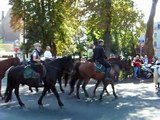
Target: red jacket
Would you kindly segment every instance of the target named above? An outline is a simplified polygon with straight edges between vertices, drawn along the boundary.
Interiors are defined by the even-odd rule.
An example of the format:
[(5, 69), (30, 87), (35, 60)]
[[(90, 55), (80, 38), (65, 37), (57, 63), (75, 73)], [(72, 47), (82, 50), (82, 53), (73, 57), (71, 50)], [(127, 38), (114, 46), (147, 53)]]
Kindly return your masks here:
[(141, 65), (141, 60), (140, 59), (136, 59), (133, 63), (134, 67), (140, 67)]

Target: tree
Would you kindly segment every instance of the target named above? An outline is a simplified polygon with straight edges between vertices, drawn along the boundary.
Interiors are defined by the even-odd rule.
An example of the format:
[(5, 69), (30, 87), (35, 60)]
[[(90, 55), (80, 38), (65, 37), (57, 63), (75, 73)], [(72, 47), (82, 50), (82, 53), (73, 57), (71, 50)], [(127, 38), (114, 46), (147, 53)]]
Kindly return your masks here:
[(103, 38), (105, 41), (105, 46), (108, 56), (111, 52), (112, 53), (119, 55), (123, 52), (124, 55), (126, 56), (135, 54), (135, 49), (138, 43), (138, 38), (140, 34), (144, 29), (144, 22), (142, 19), (143, 15), (144, 16), (141, 12), (136, 9), (134, 9), (134, 6), (132, 0), (104, 0), (99, 1), (95, 0), (90, 1), (86, 0), (85, 3), (87, 7), (86, 11), (85, 9), (85, 14), (89, 14), (88, 18), (86, 21), (85, 28), (87, 29), (87, 33), (89, 41), (91, 41), (91, 39), (95, 42), (96, 39)]
[[(69, 53), (74, 52), (74, 48), (69, 46), (71, 45), (69, 44), (73, 44), (73, 37), (79, 25), (79, 21), (76, 12), (77, 14), (77, 10), (75, 7), (76, 1), (65, 0), (57, 0), (59, 1), (51, 0), (33, 0), (35, 1), (29, 0), (10, 0), (10, 4), (12, 4), (11, 20), (12, 26), (15, 30), (19, 30), (21, 28), (25, 28), (25, 36), (24, 36), (27, 40), (24, 46), (28, 46), (29, 47), (25, 47), (27, 52), (29, 51), (34, 42), (41, 42), (42, 44), (42, 48), (45, 49), (46, 45), (50, 45), (52, 50), (52, 52), (55, 56), (57, 53), (61, 53), (59, 48), (57, 52), (57, 46), (58, 48), (60, 44), (65, 44), (63, 49), (68, 49)], [(23, 23), (18, 22), (16, 21), (20, 21)], [(25, 22), (25, 26), (23, 26), (24, 24)]]
[(152, 0), (152, 5), (149, 18), (147, 24), (147, 26), (145, 38), (145, 54), (147, 54), (150, 59), (153, 58), (154, 54), (153, 41), (153, 33), (154, 19), (156, 11), (156, 8), (158, 0)]

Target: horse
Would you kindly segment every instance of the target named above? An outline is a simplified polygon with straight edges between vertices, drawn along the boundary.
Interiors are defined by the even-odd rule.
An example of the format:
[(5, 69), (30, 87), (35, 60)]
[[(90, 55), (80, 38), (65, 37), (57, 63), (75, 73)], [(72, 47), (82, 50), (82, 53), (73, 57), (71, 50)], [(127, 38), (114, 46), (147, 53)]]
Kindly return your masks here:
[[(47, 91), (50, 90), (54, 93), (57, 99), (58, 103), (59, 106), (62, 107), (64, 105), (60, 99), (60, 98), (55, 85), (57, 81), (57, 80), (61, 75), (64, 71), (67, 72), (71, 72), (72, 68), (72, 66), (73, 60), (71, 56), (67, 56), (65, 57), (59, 58), (46, 64), (45, 65), (44, 67), (46, 72), (43, 72), (46, 74), (43, 74), (43, 79), (44, 87), (41, 95), (38, 101), (39, 106), (43, 106), (42, 101), (43, 97), (45, 96)], [(35, 83), (35, 79), (31, 78), (28, 79), (24, 78), (24, 72), (25, 68), (22, 64), (22, 66), (18, 66), (11, 68), (8, 72), (7, 87), (5, 93), (5, 103), (7, 103), (10, 99), (11, 101), (12, 91), (14, 88), (15, 90), (15, 92), (14, 92), (17, 98), (18, 102), (21, 107), (25, 106), (25, 105), (21, 100), (19, 96), (19, 85), (21, 84), (30, 86), (35, 87), (36, 87)]]
[[(96, 65), (95, 63), (87, 61), (83, 62), (77, 61), (76, 62), (74, 65), (73, 71), (74, 71), (71, 76), (71, 79), (69, 85), (70, 83), (70, 90), (69, 95), (71, 95), (72, 94), (74, 90), (74, 86), (76, 83), (77, 82), (76, 92), (76, 96), (79, 100), (80, 99), (79, 92), (80, 85), (82, 84), (82, 88), (84, 92), (86, 97), (90, 97), (89, 96), (86, 90), (86, 86), (92, 77), (95, 80), (102, 82), (103, 82), (103, 89), (100, 95), (100, 98), (98, 99), (102, 100), (102, 98), (104, 91), (105, 91), (108, 84), (111, 84), (113, 92), (114, 97), (117, 98), (117, 96), (115, 92), (114, 83), (115, 75), (114, 75), (116, 71), (113, 67), (112, 65), (110, 72), (109, 73), (110, 78), (106, 77), (105, 73), (101, 71), (97, 70)], [(102, 66), (101, 66), (101, 67), (105, 68)], [(78, 83), (77, 81), (78, 79)], [(82, 83), (83, 81), (83, 85)]]
[[(69, 79), (70, 74), (66, 72), (62, 72), (64, 73), (60, 75), (62, 76), (59, 76), (58, 81), (60, 88), (61, 92), (64, 93), (65, 92), (62, 86), (62, 80), (64, 80), (64, 87), (66, 87)], [(33, 92), (32, 88), (33, 87), (29, 86), (29, 90), (32, 92)], [(46, 64), (54, 60), (51, 60), (47, 62), (45, 60), (44, 63)], [(38, 87), (35, 87), (36, 92), (40, 91), (39, 90)], [(50, 93), (50, 90), (47, 92)]]
[[(123, 73), (123, 77), (126, 78), (132, 74), (132, 70), (131, 61), (130, 59), (120, 59), (122, 60), (116, 59), (111, 59), (107, 60), (110, 64), (115, 65), (117, 65), (122, 72)], [(115, 81), (118, 81), (119, 77), (118, 73), (117, 75), (117, 80)]]
[(0, 96), (2, 99), (1, 88), (1, 80), (4, 78), (6, 70), (10, 67), (12, 66), (16, 66), (21, 64), (20, 59), (17, 57), (12, 57), (8, 58), (4, 60), (0, 61)]

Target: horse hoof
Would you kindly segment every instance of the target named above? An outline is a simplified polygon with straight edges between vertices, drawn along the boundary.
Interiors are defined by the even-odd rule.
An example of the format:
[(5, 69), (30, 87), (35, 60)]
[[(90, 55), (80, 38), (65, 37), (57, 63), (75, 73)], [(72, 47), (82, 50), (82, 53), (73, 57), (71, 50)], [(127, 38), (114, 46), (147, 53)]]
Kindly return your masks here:
[(24, 104), (20, 104), (21, 109), (22, 108), (25, 108), (25, 105)]
[(62, 93), (66, 93), (65, 92), (62, 88), (61, 91)]
[(88, 97), (89, 98), (86, 98), (85, 102), (92, 102), (92, 99)]
[(60, 108), (61, 108), (65, 105), (63, 103), (59, 103)]
[(43, 108), (43, 105), (39, 105), (39, 108)]
[(102, 97), (101, 98), (100, 96), (99, 101), (102, 101)]

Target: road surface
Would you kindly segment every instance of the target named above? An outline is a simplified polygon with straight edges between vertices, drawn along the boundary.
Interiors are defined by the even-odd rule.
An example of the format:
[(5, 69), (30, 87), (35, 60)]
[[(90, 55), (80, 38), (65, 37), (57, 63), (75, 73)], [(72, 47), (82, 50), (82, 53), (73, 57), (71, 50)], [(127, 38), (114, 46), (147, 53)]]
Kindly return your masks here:
[[(57, 84), (57, 88), (59, 92), (61, 99), (64, 104), (64, 108), (59, 108), (56, 100), (54, 94), (49, 94), (43, 99), (44, 106), (43, 108), (38, 106), (37, 101), (41, 93), (42, 89), (41, 88), (39, 93), (34, 92), (32, 93), (29, 91), (27, 86), (21, 87), (20, 92), (20, 96), (23, 102), (25, 103), (26, 107), (24, 108), (20, 108), (13, 92), (13, 98), (11, 102), (6, 104), (4, 101), (0, 100), (0, 120), (160, 120), (160, 92), (156, 92), (154, 85), (151, 80), (133, 80), (129, 79), (131, 80), (126, 80), (116, 83), (115, 87), (117, 95), (118, 95), (118, 99), (114, 99), (110, 86), (107, 87), (111, 95), (109, 96), (104, 95), (102, 103), (98, 100), (100, 91), (103, 89), (100, 86), (97, 91), (97, 96), (93, 99), (92, 97), (91, 101), (86, 101), (82, 89), (80, 94), (81, 100), (77, 100), (74, 95), (69, 96), (67, 93), (69, 92), (69, 87), (65, 88), (65, 93), (61, 93), (59, 90), (59, 86)], [(92, 82), (87, 86), (87, 90), (91, 96), (94, 86), (94, 82)], [(6, 85), (6, 81), (4, 78), (3, 83), (3, 92)]]

